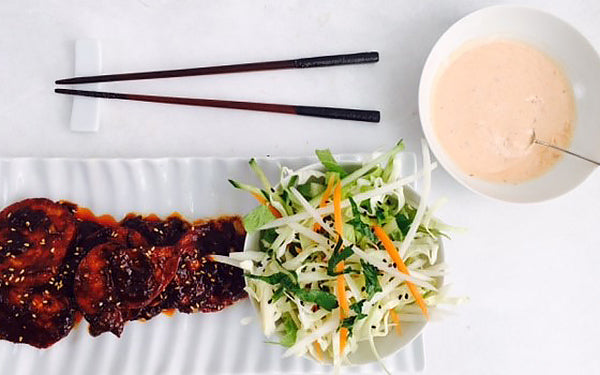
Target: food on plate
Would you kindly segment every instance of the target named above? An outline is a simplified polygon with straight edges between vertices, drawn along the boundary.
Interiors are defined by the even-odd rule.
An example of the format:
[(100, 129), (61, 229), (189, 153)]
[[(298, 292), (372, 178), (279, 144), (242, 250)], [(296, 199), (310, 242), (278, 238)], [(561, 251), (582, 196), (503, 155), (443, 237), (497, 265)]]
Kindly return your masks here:
[(90, 325), (90, 334), (96, 336), (109, 330), (119, 337), (123, 329), (125, 322), (131, 318), (131, 311), (147, 306), (164, 290), (174, 277), (179, 263), (180, 255), (179, 250), (174, 246), (151, 247), (146, 244), (130, 244), (117, 241), (111, 241), (93, 248), (80, 263), (75, 278), (74, 291), (77, 305)]
[(177, 216), (173, 216), (169, 217), (165, 220), (161, 220), (155, 216), (151, 216), (144, 218), (139, 215), (127, 215), (121, 222), (122, 226), (133, 230), (141, 234), (150, 246), (166, 246), (175, 245), (190, 228), (191, 224)]
[(575, 102), (572, 85), (560, 66), (548, 56), (525, 43), (506, 39), (495, 39), (469, 43), (457, 51), (437, 74), (432, 93), (432, 119), (435, 132), (443, 147), (458, 167), (471, 176), (491, 182), (510, 183), (517, 184), (537, 177), (548, 171), (561, 157), (560, 152), (533, 143), (533, 137), (568, 149), (573, 133), (576, 119)]
[(40, 348), (48, 347), (68, 335), (75, 322), (75, 306), (67, 290), (59, 284), (49, 284), (35, 287), (18, 287), (0, 288), (0, 338), (17, 343), (25, 343)]
[[(255, 247), (250, 243), (243, 253), (232, 252), (228, 257), (213, 255), (215, 260), (245, 269), (246, 290), (258, 309), (265, 335), (279, 334), (279, 343), (289, 348), (285, 355), (309, 355), (320, 361), (333, 360), (334, 365), (348, 364), (348, 358), (361, 345), (369, 345), (378, 359), (373, 337), (402, 333), (402, 321), (427, 320), (437, 304), (444, 302), (441, 281), (445, 265), (439, 259), (440, 240), (447, 226), (432, 216), (432, 210), (426, 206), (430, 188), (431, 171), (434, 166), (431, 162), (427, 146), (423, 144), (423, 169), (415, 175), (402, 176), (396, 155), (404, 149), (401, 142), (391, 150), (363, 164), (340, 165), (328, 150), (316, 151), (321, 163), (297, 170), (283, 168), (278, 185), (272, 186), (254, 160), (250, 162), (262, 183), (262, 189), (231, 180), (234, 186), (252, 194), (261, 204), (243, 219), (247, 232), (257, 232), (260, 239)], [(420, 197), (407, 185), (423, 177), (423, 189)]]
[(188, 313), (197, 311), (204, 312), (216, 312), (245, 297), (243, 273), (240, 269), (211, 261), (211, 254), (226, 255), (233, 251), (240, 251), (243, 247), (245, 233), (241, 219), (237, 217), (222, 217), (216, 220), (200, 221), (184, 235), (178, 243), (181, 259), (174, 279), (160, 295), (148, 306), (139, 312), (137, 316), (148, 319), (164, 310), (175, 309), (181, 312)]
[(42, 348), (48, 347), (66, 336), (82, 315), (88, 322), (90, 334), (96, 336), (104, 332), (111, 332), (118, 336), (122, 333), (125, 323), (130, 320), (149, 319), (163, 311), (176, 309), (184, 313), (218, 311), (245, 297), (243, 274), (238, 268), (210, 261), (211, 254), (227, 255), (232, 251), (242, 251), (245, 233), (240, 217), (235, 216), (189, 222), (175, 214), (163, 220), (153, 215), (145, 216), (130, 214), (119, 222), (107, 215), (96, 216), (90, 211), (69, 202), (53, 202), (41, 197), (18, 202), (0, 211), (0, 339)]
[(43, 198), (27, 199), (12, 205), (0, 212), (0, 279), (5, 286), (34, 286), (44, 284), (57, 274), (62, 263), (68, 251), (68, 247), (75, 235), (75, 221), (72, 215), (66, 207)]

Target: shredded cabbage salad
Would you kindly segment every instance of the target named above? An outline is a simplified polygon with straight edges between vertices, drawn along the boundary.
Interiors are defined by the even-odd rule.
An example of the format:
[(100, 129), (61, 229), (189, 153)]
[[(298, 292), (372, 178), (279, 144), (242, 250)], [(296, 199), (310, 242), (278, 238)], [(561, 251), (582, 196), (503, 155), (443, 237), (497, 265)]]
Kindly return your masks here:
[[(397, 156), (404, 148), (401, 140), (394, 148), (370, 161), (352, 168), (338, 163), (328, 149), (316, 152), (321, 163), (294, 171), (283, 167), (278, 185), (272, 185), (256, 162), (251, 160), (250, 165), (262, 183), (260, 188), (230, 180), (235, 187), (250, 192), (261, 204), (244, 218), (244, 225), (249, 233), (258, 231), (260, 240), (257, 248), (225, 256), (214, 256), (213, 260), (244, 268), (247, 283), (246, 290), (257, 306), (265, 336), (277, 335), (280, 344), (288, 348), (284, 355), (309, 355), (319, 361), (332, 361), (337, 371), (341, 365), (349, 364), (348, 356), (356, 350), (360, 342), (368, 343), (381, 363), (372, 338), (392, 334), (401, 334), (402, 322), (428, 320), (431, 312), (445, 297), (440, 280), (446, 265), (438, 259), (440, 239), (450, 227), (433, 217), (426, 204), (430, 189), (431, 172), (436, 166), (430, 160), (428, 148), (423, 140), (423, 167), (416, 174), (402, 177)], [(420, 197), (407, 185), (422, 179), (422, 189)]]

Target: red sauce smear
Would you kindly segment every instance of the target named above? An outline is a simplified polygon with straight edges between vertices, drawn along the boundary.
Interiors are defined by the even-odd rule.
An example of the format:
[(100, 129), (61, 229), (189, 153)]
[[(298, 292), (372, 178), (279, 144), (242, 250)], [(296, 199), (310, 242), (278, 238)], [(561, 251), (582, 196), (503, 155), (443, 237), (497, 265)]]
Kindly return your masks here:
[(0, 212), (0, 339), (46, 348), (63, 338), (84, 318), (89, 324), (93, 337), (108, 331), (120, 336), (126, 322), (139, 319), (147, 320), (161, 313), (172, 315), (177, 311), (186, 313), (218, 311), (245, 297), (243, 275), (240, 269), (210, 261), (210, 254), (228, 255), (231, 251), (242, 251), (245, 234), (240, 217), (232, 216), (189, 222), (176, 212), (163, 220), (155, 214), (144, 216), (132, 212), (119, 221), (109, 215), (96, 216), (91, 210), (66, 201), (54, 202), (44, 198), (34, 198), (15, 203)]

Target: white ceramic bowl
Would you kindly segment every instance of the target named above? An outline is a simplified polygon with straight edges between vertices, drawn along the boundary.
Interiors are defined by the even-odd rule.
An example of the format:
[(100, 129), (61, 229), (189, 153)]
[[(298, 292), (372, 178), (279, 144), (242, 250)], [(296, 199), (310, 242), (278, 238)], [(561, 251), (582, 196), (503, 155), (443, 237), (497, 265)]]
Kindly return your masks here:
[(419, 94), (419, 111), (423, 130), (433, 152), (442, 166), (457, 180), (470, 189), (483, 195), (505, 201), (524, 203), (542, 201), (559, 196), (573, 189), (585, 180), (594, 171), (594, 165), (569, 156), (563, 157), (549, 172), (533, 180), (518, 184), (508, 184), (490, 183), (469, 176), (458, 167), (448, 155), (440, 143), (434, 130), (431, 117), (431, 102), (432, 90), (438, 73), (448, 61), (450, 55), (466, 43), (482, 39), (497, 37), (523, 41), (547, 54), (560, 64), (573, 85), (576, 104), (577, 117), (571, 149), (576, 152), (596, 159), (600, 159), (600, 59), (594, 48), (580, 33), (567, 23), (554, 16), (536, 9), (518, 6), (493, 6), (476, 11), (464, 17), (449, 28), (435, 44), (425, 64), (420, 81)]
[[(379, 355), (384, 358), (400, 350), (409, 344), (423, 332), (427, 322), (402, 322), (402, 334), (398, 335), (395, 330), (391, 330), (387, 336), (374, 338), (374, 343)], [(359, 345), (356, 351), (349, 356), (350, 362), (354, 364), (365, 364), (377, 361), (369, 345), (368, 341), (362, 341)], [(259, 247), (259, 232), (247, 233), (244, 245), (244, 251), (256, 251)], [(444, 261), (444, 248), (441, 238), (438, 243), (439, 247), (436, 264)], [(343, 167), (349, 169), (353, 169), (361, 165), (356, 163), (349, 163), (339, 162)], [(254, 299), (250, 298), (251, 302), (255, 309), (257, 314), (260, 314), (258, 305)], [(438, 285), (443, 285), (444, 281), (443, 277), (438, 277), (437, 280)], [(325, 357), (325, 363), (331, 363), (333, 359)], [(304, 168), (314, 168), (313, 164)], [(311, 356), (306, 356), (311, 359), (317, 360)], [(404, 188), (412, 190), (409, 186)]]

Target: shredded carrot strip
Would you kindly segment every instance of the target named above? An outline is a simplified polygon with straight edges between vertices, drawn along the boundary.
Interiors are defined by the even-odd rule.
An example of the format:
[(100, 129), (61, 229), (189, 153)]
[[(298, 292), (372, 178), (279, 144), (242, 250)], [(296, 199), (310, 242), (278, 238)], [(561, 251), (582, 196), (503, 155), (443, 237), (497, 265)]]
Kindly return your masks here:
[[(328, 183), (324, 192), (321, 198), (319, 205), (320, 208), (325, 207), (335, 185), (336, 177), (336, 175), (331, 175), (331, 176), (328, 181)], [(312, 229), (316, 232), (321, 228), (319, 224), (315, 223)]]
[[(333, 194), (334, 212), (334, 228), (340, 238), (343, 236), (343, 221), (341, 207), (341, 184), (339, 180), (335, 186)], [(340, 316), (341, 321), (347, 317), (348, 317), (350, 310), (345, 288), (345, 280), (343, 275), (338, 275), (336, 279), (337, 283), (337, 296), (341, 311)], [(340, 354), (343, 354), (346, 344), (348, 336), (348, 330), (343, 327), (340, 330)], [(336, 266), (336, 272), (342, 272), (346, 266), (343, 261)]]
[(347, 342), (348, 334), (348, 329), (344, 327), (343, 326), (340, 330), (340, 354), (341, 356), (344, 352), (345, 347)]
[[(349, 315), (349, 304), (346, 295), (345, 280), (343, 275), (338, 275), (336, 279), (337, 283), (337, 289), (336, 287), (340, 307), (341, 309), (341, 319), (347, 318)], [(342, 272), (344, 268), (344, 262), (340, 262), (336, 267), (336, 272)]]
[[(375, 233), (384, 246), (387, 251), (392, 259), (396, 264), (399, 271), (405, 273), (403, 274), (409, 275), (409, 272), (393, 243), (385, 232), (380, 226), (374, 225), (373, 228)], [(406, 283), (411, 293), (412, 294), (426, 319), (429, 320), (429, 315), (426, 303), (416, 287), (412, 282), (406, 281)]]
[(398, 335), (401, 335), (401, 329), (400, 320), (398, 315), (394, 309), (390, 309), (389, 311), (391, 319), (395, 324), (395, 328)]
[(259, 201), (259, 203), (264, 205), (268, 207), (272, 214), (277, 218), (281, 218), (282, 216), (278, 210), (274, 207), (262, 196), (256, 193), (251, 193), (251, 194), (255, 199)]
[(318, 341), (315, 341), (313, 344), (316, 353), (319, 360), (319, 361), (323, 362), (324, 360), (324, 355), (321, 347)]
[(339, 180), (334, 189), (333, 195), (334, 201), (334, 227), (340, 238), (343, 234), (343, 223), (341, 207), (341, 184)]

